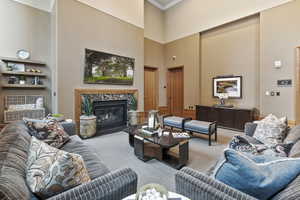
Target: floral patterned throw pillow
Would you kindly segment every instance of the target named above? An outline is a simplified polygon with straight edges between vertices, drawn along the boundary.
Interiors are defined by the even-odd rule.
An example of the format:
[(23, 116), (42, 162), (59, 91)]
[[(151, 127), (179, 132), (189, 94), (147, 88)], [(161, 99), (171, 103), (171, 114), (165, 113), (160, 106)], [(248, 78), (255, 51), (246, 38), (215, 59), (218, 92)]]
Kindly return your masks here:
[(285, 134), (287, 127), (287, 119), (286, 117), (278, 119), (277, 117), (271, 114), (268, 116), (261, 121), (257, 121), (254, 123), (257, 123), (257, 127), (253, 136), (255, 138), (260, 141), (266, 145), (271, 146), (273, 146), (279, 143), (282, 143), (285, 137), (286, 133)]
[(70, 153), (54, 148), (39, 140), (32, 136), (27, 163), (26, 176), (26, 181), (31, 191), (39, 197), (45, 199), (58, 194), (66, 190), (70, 189), (83, 183), (86, 183), (90, 181), (90, 177), (89, 176), (83, 160), (81, 156), (76, 154)]
[(31, 135), (44, 142), (56, 148), (60, 148), (70, 140), (69, 135), (65, 132), (63, 128), (57, 121), (53, 120), (52, 121), (46, 120), (25, 120), (24, 118), (24, 121), (27, 126), (29, 130)]

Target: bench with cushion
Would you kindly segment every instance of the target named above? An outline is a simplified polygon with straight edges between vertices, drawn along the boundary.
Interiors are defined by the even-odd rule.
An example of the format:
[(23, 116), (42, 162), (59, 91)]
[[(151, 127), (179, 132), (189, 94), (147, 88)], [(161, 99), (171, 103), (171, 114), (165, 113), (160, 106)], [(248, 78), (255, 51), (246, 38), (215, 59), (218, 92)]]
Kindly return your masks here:
[(191, 120), (191, 118), (186, 118), (174, 116), (166, 115), (168, 116), (163, 116), (163, 127), (167, 126), (168, 127), (175, 128), (183, 130), (184, 128), (184, 123), (189, 120)]
[(168, 116), (163, 116), (163, 127), (168, 127), (175, 128), (179, 129), (183, 131), (187, 131), (193, 133), (197, 133), (204, 134), (209, 136), (209, 146), (211, 146), (211, 137), (214, 133), (215, 135), (215, 141), (217, 141), (217, 122), (207, 122), (195, 120), (193, 120), (190, 118), (186, 118), (174, 116), (166, 115)]
[(191, 121), (186, 121), (184, 124), (184, 126), (183, 130), (188, 131), (193, 133), (197, 133), (204, 134), (208, 135), (209, 139), (209, 146), (211, 146), (211, 137), (214, 133), (215, 135), (215, 141), (217, 141), (217, 123), (215, 122), (207, 122), (195, 120), (189, 120)]

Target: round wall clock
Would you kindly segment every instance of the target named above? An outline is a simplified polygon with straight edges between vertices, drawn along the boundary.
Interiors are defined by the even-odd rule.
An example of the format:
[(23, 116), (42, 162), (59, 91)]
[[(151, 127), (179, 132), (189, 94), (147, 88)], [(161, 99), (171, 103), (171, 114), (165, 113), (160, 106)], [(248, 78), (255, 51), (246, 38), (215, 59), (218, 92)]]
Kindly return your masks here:
[(21, 49), (23, 50), (18, 50), (17, 53), (17, 57), (20, 59), (25, 59), (23, 60), (28, 59), (30, 58), (30, 52), (26, 50)]

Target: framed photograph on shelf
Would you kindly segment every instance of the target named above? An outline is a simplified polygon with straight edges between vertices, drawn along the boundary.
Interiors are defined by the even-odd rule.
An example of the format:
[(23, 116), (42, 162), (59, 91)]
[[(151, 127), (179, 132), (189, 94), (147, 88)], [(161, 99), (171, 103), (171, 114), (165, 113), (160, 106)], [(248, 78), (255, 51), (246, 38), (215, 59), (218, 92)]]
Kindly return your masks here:
[(7, 63), (7, 71), (21, 72), (25, 72), (25, 64), (17, 63), (9, 63), (11, 62)]
[(227, 94), (228, 96), (228, 98), (242, 98), (242, 76), (231, 76), (227, 77), (217, 77), (213, 78), (213, 97), (219, 97), (219, 95), (223, 94)]

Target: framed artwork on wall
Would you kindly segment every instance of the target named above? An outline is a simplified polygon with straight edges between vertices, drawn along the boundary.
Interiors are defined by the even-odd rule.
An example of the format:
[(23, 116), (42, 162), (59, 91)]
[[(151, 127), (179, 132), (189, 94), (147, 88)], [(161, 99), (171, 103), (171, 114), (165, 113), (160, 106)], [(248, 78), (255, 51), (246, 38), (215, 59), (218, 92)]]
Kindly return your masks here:
[(223, 94), (227, 94), (229, 98), (242, 98), (242, 76), (229, 76), (227, 77), (217, 77), (213, 78), (213, 97), (217, 97), (216, 98)]
[(5, 70), (9, 71), (20, 72), (25, 72), (25, 64), (20, 63), (16, 63), (8, 62), (7, 65), (7, 69)]
[(85, 58), (84, 79), (84, 83), (89, 84), (102, 84), (123, 85), (133, 85), (135, 59), (127, 57), (116, 55), (111, 54), (88, 49), (85, 49)]

